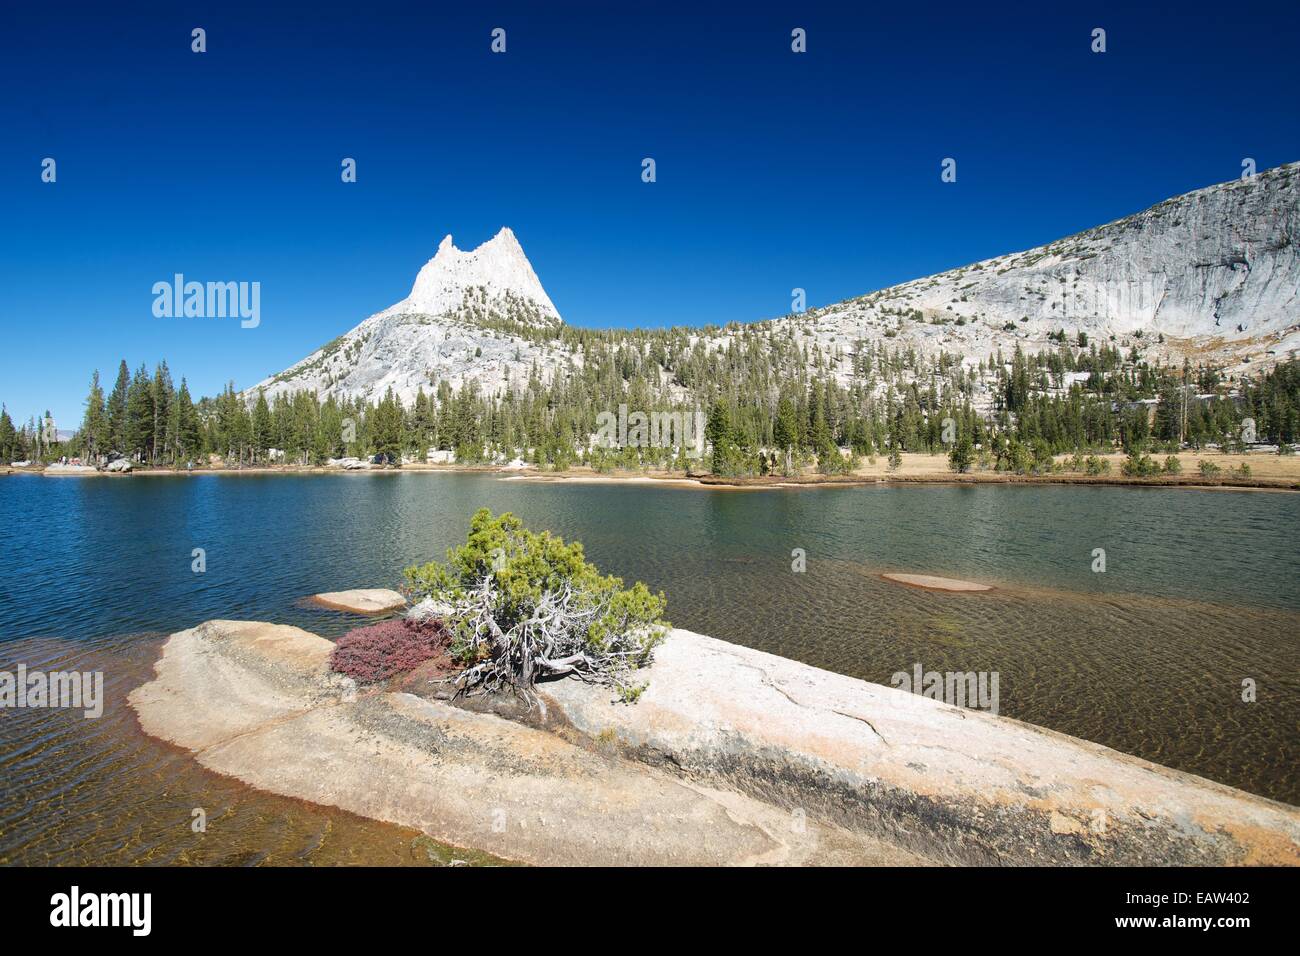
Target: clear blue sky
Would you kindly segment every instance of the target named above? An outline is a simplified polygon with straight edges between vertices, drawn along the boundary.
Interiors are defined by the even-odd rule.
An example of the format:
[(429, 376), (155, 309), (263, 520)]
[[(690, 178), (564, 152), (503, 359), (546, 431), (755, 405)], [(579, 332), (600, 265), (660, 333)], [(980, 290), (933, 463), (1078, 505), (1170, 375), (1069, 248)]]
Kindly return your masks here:
[[(391, 4), (370, 0), (334, 11), (327, 2), (284, 13), (264, 4), (154, 2), (146, 5), (6, 3), (0, 17), (0, 258), (5, 352), (0, 394), (17, 420), (51, 407), (62, 428), (78, 423), (90, 372), (165, 359), (198, 395), (257, 382), (401, 297), (446, 232), (467, 249), (510, 224), (566, 321), (587, 327), (746, 321), (787, 313), (795, 285), (816, 306), (1062, 236), (1240, 173), (1243, 156), (1263, 169), (1300, 158), (1300, 13), (1296, 3), (1171, 3), (895, 4), (732, 6), (649, 4)], [(232, 319), (155, 319), (151, 286), (179, 271), (191, 279), (260, 281), (262, 325), (247, 331)], [(359, 182), (340, 182), (341, 158), (357, 158)], [(958, 159), (958, 183), (940, 183), (942, 158)], [(790, 53), (790, 30), (808, 30), (808, 53)], [(491, 54), (489, 31), (507, 29), (507, 54)], [(190, 52), (192, 27), (207, 29), (208, 53)], [(1090, 53), (1092, 28), (1107, 29), (1107, 53)], [(40, 183), (40, 162), (55, 157), (58, 183)], [(659, 181), (642, 184), (640, 161), (655, 157)]]

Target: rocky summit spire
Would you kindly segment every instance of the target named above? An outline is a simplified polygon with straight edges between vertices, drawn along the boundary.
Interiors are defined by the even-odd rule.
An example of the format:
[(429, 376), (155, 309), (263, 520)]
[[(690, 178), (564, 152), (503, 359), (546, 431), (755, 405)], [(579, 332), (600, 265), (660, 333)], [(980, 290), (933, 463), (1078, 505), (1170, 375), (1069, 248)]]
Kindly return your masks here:
[(560, 318), (511, 229), (504, 226), (492, 239), (469, 251), (456, 248), (451, 235), (445, 236), (439, 244), (436, 254), (419, 272), (408, 297), (388, 311), (399, 313), (417, 313), (438, 316), (460, 309), (468, 289), (483, 288), (490, 299), (505, 299), (507, 295), (530, 301), (547, 318)]

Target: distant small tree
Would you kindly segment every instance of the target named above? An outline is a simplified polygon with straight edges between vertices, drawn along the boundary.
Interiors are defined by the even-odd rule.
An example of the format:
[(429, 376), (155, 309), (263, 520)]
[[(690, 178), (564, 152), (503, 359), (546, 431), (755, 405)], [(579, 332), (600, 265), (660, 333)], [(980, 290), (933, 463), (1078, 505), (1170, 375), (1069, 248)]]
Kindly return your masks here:
[(1121, 473), (1127, 477), (1149, 477), (1160, 473), (1160, 468), (1149, 455), (1135, 452), (1129, 454), (1121, 467)]
[(1029, 468), (1036, 474), (1051, 474), (1055, 469), (1055, 459), (1050, 446), (1045, 439), (1038, 437), (1032, 443), (1032, 462)]
[(1002, 447), (998, 450), (996, 470), (1018, 474), (1026, 474), (1032, 466), (1032, 462), (1029, 452), (1021, 441), (1014, 436), (1006, 436)]
[(832, 445), (820, 452), (818, 459), (818, 471), (825, 475), (848, 475), (853, 473), (860, 464), (860, 459), (858, 455), (850, 450), (848, 454), (842, 454), (836, 446)]
[(403, 424), (401, 410), (390, 386), (383, 398), (370, 413), (371, 418), (370, 425), (372, 443), (376, 454), (387, 456), (392, 461), (400, 463), (403, 440)]
[(706, 437), (712, 446), (711, 470), (714, 475), (732, 477), (754, 475), (758, 470), (758, 458), (744, 431), (735, 424), (728, 406), (720, 402), (713, 408), (706, 427)]
[(782, 454), (785, 475), (789, 475), (793, 468), (793, 448), (799, 442), (797, 413), (791, 400), (783, 395), (778, 404), (777, 414), (773, 429), (774, 444)]
[(949, 455), (949, 468), (959, 474), (969, 472), (974, 460), (974, 448), (969, 436), (963, 435), (954, 443)]
[(1095, 455), (1088, 455), (1084, 463), (1084, 469), (1086, 475), (1093, 476), (1099, 476), (1110, 472), (1110, 461)]

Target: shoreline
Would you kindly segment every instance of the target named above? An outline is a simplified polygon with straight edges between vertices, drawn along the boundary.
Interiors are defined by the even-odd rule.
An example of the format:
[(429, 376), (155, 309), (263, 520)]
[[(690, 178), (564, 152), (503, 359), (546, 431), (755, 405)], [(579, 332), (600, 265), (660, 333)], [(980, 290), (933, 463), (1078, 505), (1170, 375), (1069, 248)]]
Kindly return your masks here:
[(486, 465), (436, 465), (414, 464), (353, 470), (324, 466), (252, 466), (240, 468), (206, 467), (186, 471), (158, 467), (142, 468), (127, 473), (89, 472), (47, 472), (42, 468), (7, 468), (0, 475), (36, 475), (71, 478), (184, 478), (209, 476), (328, 475), (467, 474), (494, 474), (506, 480), (546, 483), (650, 485), (721, 490), (767, 490), (857, 487), (883, 485), (1072, 485), (1248, 491), (1300, 491), (1300, 472), (1295, 477), (1266, 475), (1245, 477), (1186, 474), (1131, 477), (1118, 474), (1092, 475), (1069, 473), (1022, 475), (990, 471), (959, 474), (944, 470), (854, 473), (847, 475), (824, 475), (717, 477), (707, 473), (629, 472), (603, 473), (580, 467), (557, 472)]
[(875, 485), (929, 484), (934, 485), (1074, 485), (1274, 491), (1300, 491), (1300, 479), (1242, 478), (1208, 478), (1197, 476), (1138, 477), (1116, 476), (1093, 476), (1072, 474), (1024, 475), (989, 472), (988, 473), (936, 475), (904, 474), (885, 476), (823, 476), (728, 478), (702, 477), (696, 480), (703, 487), (766, 488), (855, 487)]

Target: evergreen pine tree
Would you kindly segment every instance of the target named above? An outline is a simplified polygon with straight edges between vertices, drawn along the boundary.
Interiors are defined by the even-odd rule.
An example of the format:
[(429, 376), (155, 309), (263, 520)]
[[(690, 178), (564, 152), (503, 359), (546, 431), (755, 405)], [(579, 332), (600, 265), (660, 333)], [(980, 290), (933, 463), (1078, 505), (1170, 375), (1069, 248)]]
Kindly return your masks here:
[(150, 389), (150, 397), (153, 415), (150, 460), (155, 461), (168, 454), (167, 433), (167, 426), (174, 394), (169, 370), (164, 359), (156, 366)]
[(251, 419), (253, 454), (255, 459), (265, 459), (268, 450), (272, 445), (273, 428), (272, 417), (263, 390), (259, 389)]
[(123, 358), (120, 363), (116, 382), (106, 404), (106, 413), (108, 436), (108, 451), (114, 451), (120, 454), (127, 454), (126, 418), (127, 400), (131, 379), (127, 364)]
[(108, 443), (108, 426), (105, 408), (105, 399), (100, 382), (99, 371), (93, 372), (81, 429), (81, 441), (85, 451), (87, 463), (95, 461)]
[(125, 453), (142, 461), (148, 461), (152, 453), (153, 439), (153, 415), (152, 380), (143, 362), (132, 379), (127, 392), (126, 415), (123, 431), (125, 446)]
[(17, 459), (17, 433), (11, 418), (7, 412), (7, 408), (0, 406), (0, 461), (7, 463)]
[(176, 409), (177, 429), (176, 438), (178, 454), (191, 461), (200, 451), (200, 421), (192, 401), (185, 378), (183, 376), (176, 400)]

